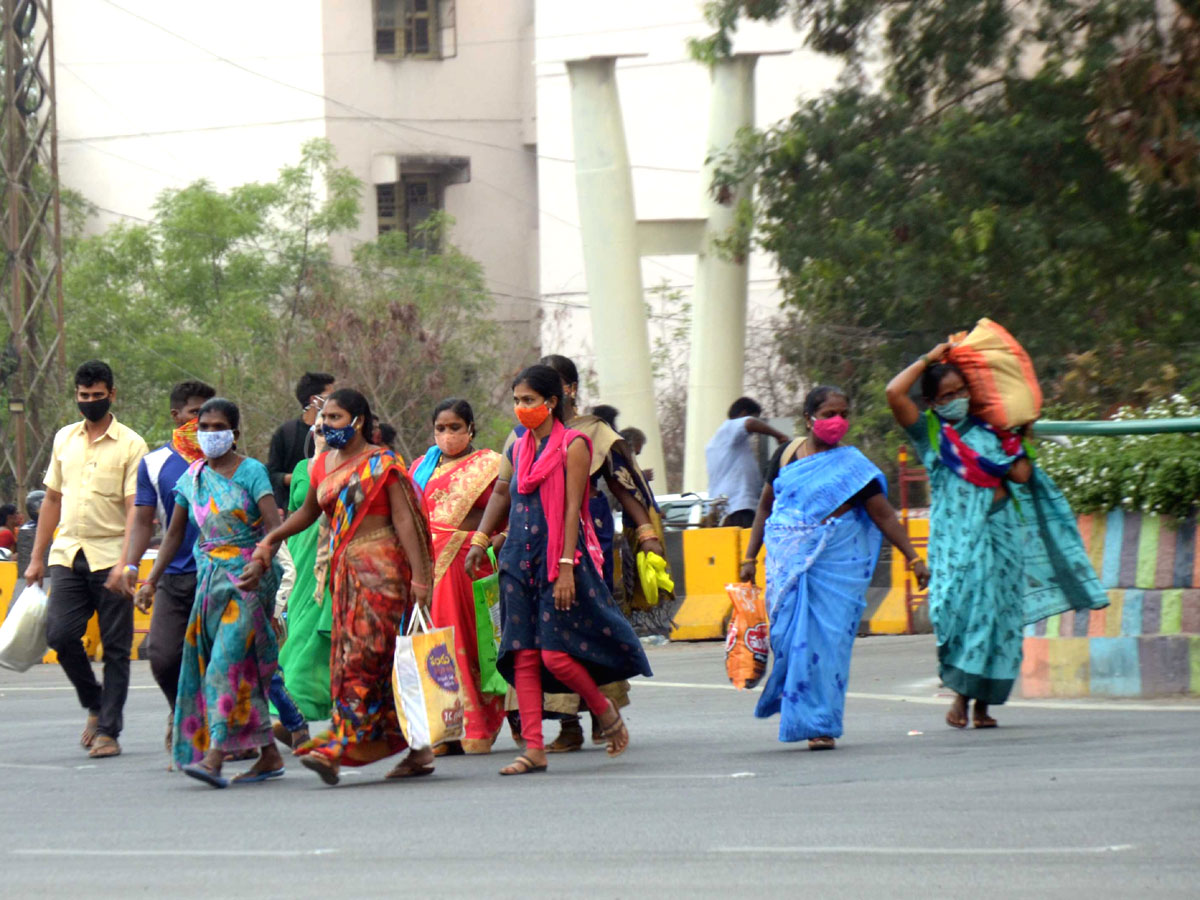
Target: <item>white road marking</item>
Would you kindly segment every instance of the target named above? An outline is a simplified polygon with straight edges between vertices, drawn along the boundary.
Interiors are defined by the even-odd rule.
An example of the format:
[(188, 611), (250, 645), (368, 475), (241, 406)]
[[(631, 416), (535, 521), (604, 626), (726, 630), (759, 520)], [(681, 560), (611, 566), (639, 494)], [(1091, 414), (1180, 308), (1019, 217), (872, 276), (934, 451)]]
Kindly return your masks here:
[[(0, 689), (0, 697), (9, 692), (46, 692), (75, 691), (74, 687), (70, 685), (62, 686), (5, 686)], [(158, 686), (142, 685), (128, 687), (130, 691), (155, 690), (159, 690)]]
[[(1178, 703), (1167, 703), (1159, 704), (1104, 700), (1073, 701), (1067, 700), (1015, 700), (1005, 703), (1003, 707), (1060, 710), (1126, 711), (1135, 712), (1185, 712), (1200, 713), (1200, 702), (1184, 704)], [(947, 702), (947, 696), (926, 696), (850, 691), (845, 695), (849, 699), (881, 701), (925, 705), (944, 706)], [(635, 686), (703, 690), (737, 691), (731, 684), (670, 682), (639, 678), (630, 679)], [(760, 693), (760, 688), (754, 688), (743, 693)]]
[(1041, 847), (1007, 848), (986, 847), (982, 848), (912, 846), (908, 847), (842, 846), (752, 847), (715, 847), (709, 852), (718, 853), (757, 855), (873, 855), (920, 856), (1023, 856), (1080, 855), (1097, 855), (1131, 850), (1136, 845), (1128, 844), (1092, 847)]
[(756, 773), (748, 772), (739, 772), (730, 774), (686, 773), (670, 773), (626, 775), (621, 774), (589, 775), (571, 775), (571, 780), (592, 780), (615, 781), (631, 780), (636, 781), (657, 781), (666, 780), (670, 781), (744, 779), (757, 777)]
[(31, 857), (75, 857), (130, 858), (148, 857), (153, 858), (197, 857), (218, 858), (298, 858), (328, 855), (338, 853), (338, 849), (328, 848), (308, 850), (283, 850), (195, 849), (191, 848), (169, 849), (105, 849), (51, 848), (18, 848), (9, 850), (9, 855)]

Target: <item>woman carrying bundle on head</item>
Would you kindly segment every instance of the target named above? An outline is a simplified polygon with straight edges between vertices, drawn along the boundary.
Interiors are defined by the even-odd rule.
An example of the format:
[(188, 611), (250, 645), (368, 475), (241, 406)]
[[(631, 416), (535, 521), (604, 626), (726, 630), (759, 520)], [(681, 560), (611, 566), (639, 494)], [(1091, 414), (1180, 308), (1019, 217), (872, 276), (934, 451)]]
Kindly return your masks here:
[[(374, 421), (365, 396), (349, 388), (332, 393), (321, 410), (320, 425), (328, 450), (312, 464), (310, 488), (302, 506), (258, 545), (254, 558), (268, 564), (282, 541), (309, 528), (323, 511), (328, 518), (327, 537), (332, 606), (331, 659), (332, 728), (299, 747), (295, 753), (328, 784), (337, 784), (341, 765), (364, 766), (409, 747), (400, 728), (392, 693), (391, 676), (396, 638), (403, 630), (413, 604), (428, 606), (432, 581), (432, 553), (427, 524), (409, 475), (392, 451), (368, 443)], [(385, 777), (402, 778), (431, 774), (432, 749), (413, 750)], [(325, 588), (318, 582), (318, 597)]]
[(848, 429), (849, 402), (843, 390), (825, 385), (809, 391), (802, 408), (809, 434), (780, 448), (773, 456), (739, 575), (743, 582), (754, 581), (757, 555), (765, 540), (767, 605), (774, 662), (754, 715), (761, 718), (781, 713), (779, 740), (787, 742), (807, 739), (811, 750), (833, 749), (843, 730), (843, 715), (852, 648), (866, 604), (866, 597), (884, 535), (911, 563), (920, 584), (928, 583), (929, 572), (914, 550), (887, 497), (885, 475), (856, 448), (841, 443)]
[[(508, 502), (490, 501), (479, 526), (483, 534), (497, 533), (507, 517), (509, 535), (499, 557), (503, 629), (498, 667), (517, 693), (525, 752), (500, 774), (515, 775), (546, 771), (546, 755), (541, 726), (543, 690), (575, 692), (596, 718), (610, 756), (617, 756), (628, 747), (629, 735), (617, 708), (597, 687), (597, 683), (617, 682), (637, 674), (652, 674), (637, 636), (616, 605), (601, 576), (603, 560), (590, 518), (586, 513), (592, 449), (586, 436), (563, 425), (563, 381), (554, 369), (537, 364), (523, 371), (513, 384), (514, 412), (526, 431), (505, 451), (514, 472)], [(473, 545), (465, 561), (471, 576), (486, 558), (483, 548)]]
[[(929, 474), (931, 493), (929, 557), (932, 574), (928, 608), (936, 637), (941, 681), (956, 694), (945, 719), (951, 727), (966, 728), (969, 702), (974, 699), (973, 722), (977, 729), (997, 726), (988, 707), (1005, 702), (1021, 667), (1024, 624), (1073, 608), (1101, 608), (1109, 603), (1087, 558), (1070, 507), (1052, 481), (1034, 464), (1021, 433), (999, 429), (970, 414), (973, 395), (962, 370), (945, 359), (954, 345), (942, 342), (894, 377), (887, 387), (887, 399), (897, 422), (905, 429)], [(922, 413), (908, 394), (918, 381), (928, 409)]]
[(459, 670), (464, 698), (464, 738), (459, 746), (465, 754), (487, 754), (504, 721), (504, 696), (483, 693), (473, 586), (463, 564), (495, 485), (500, 466), (500, 454), (488, 448), (474, 448), (475, 422), (472, 407), (466, 400), (451, 398), (438, 403), (432, 414), (434, 444), (413, 465), (413, 481), (423, 496), (431, 531), (435, 559), (431, 622), (436, 627), (453, 626)]

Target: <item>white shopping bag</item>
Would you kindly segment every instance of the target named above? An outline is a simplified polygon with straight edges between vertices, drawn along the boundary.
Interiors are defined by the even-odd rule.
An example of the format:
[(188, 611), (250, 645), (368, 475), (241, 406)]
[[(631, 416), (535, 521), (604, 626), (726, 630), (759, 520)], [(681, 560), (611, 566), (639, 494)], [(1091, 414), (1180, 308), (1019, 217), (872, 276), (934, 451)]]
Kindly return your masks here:
[(0, 666), (17, 671), (24, 671), (41, 661), (48, 648), (46, 637), (46, 611), (48, 599), (44, 590), (34, 582), (26, 585), (10, 609), (0, 629)]
[(454, 627), (432, 628), (421, 607), (414, 607), (406, 634), (397, 637), (392, 676), (393, 694), (400, 724), (411, 748), (421, 749), (463, 739), (464, 731), (464, 706), (456, 661)]

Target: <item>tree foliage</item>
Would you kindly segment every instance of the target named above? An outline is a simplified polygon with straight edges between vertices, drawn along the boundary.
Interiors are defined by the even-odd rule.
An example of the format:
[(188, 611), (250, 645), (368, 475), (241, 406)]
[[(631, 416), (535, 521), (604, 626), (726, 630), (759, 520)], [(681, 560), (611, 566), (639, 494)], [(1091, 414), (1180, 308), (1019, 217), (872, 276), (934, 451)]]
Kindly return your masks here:
[(1006, 324), (1029, 348), (1052, 397), (1104, 408), (1196, 389), (1199, 371), (1197, 258), (1200, 218), (1197, 202), (1196, 27), (1188, 4), (1157, 4), (1151, 0), (1035, 0), (1019, 5), (990, 0), (765, 0), (726, 0), (708, 5), (717, 32), (694, 49), (710, 59), (730, 51), (739, 18), (792, 18), (810, 48), (842, 57), (848, 66), (837, 88), (799, 107), (794, 116), (762, 132), (746, 133), (720, 161), (714, 193), (752, 176), (758, 178), (756, 242), (778, 258), (788, 307), (796, 313), (796, 339), (785, 348), (811, 381), (842, 380), (854, 392), (875, 395), (884, 377), (946, 335), (988, 315)]
[(425, 424), (425, 412), (448, 391), (463, 391), (475, 401), (498, 380), (491, 353), (478, 351), (495, 343), (495, 328), (488, 318), (491, 303), (478, 265), (451, 245), (448, 220), (435, 223), (444, 237), (440, 254), (406, 246), (403, 235), (387, 234), (357, 247), (351, 265), (334, 261), (329, 239), (351, 232), (357, 225), (362, 185), (349, 171), (338, 166), (330, 143), (319, 139), (304, 144), (298, 164), (283, 168), (275, 181), (222, 191), (203, 181), (161, 194), (149, 223), (120, 223), (75, 244), (65, 269), (69, 361), (98, 357), (111, 362), (118, 381), (118, 415), (154, 443), (170, 433), (165, 401), (172, 384), (182, 380), (205, 380), (242, 406), (243, 447), (261, 456), (276, 424), (299, 413), (292, 388), (303, 371), (331, 371), (342, 385), (362, 389), (381, 418), (400, 427), (409, 455), (418, 442), (412, 423)]

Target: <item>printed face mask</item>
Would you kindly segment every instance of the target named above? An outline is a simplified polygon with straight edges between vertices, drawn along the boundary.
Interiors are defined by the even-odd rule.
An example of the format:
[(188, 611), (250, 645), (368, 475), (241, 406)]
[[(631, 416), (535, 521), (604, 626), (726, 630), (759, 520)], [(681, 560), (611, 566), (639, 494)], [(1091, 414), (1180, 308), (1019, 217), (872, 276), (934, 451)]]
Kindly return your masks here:
[(186, 460), (190, 463), (195, 461), (204, 455), (198, 441), (198, 419), (193, 419), (173, 431), (172, 444), (175, 450)]
[(328, 425), (322, 425), (322, 433), (328, 447), (334, 449), (341, 449), (347, 446), (353, 438), (357, 430), (358, 419), (356, 416), (349, 425), (339, 428), (335, 428)]
[(434, 440), (444, 456), (451, 457), (456, 457), (465, 451), (471, 442), (472, 437), (469, 430), (464, 430), (460, 432), (443, 432), (436, 435)]
[(205, 457), (211, 460), (220, 458), (230, 451), (234, 444), (234, 434), (232, 430), (215, 431), (197, 432), (199, 446)]
[(827, 418), (814, 420), (812, 426), (812, 433), (818, 440), (827, 445), (832, 446), (838, 444), (848, 431), (849, 423), (843, 416), (838, 415)]
[(969, 409), (969, 398), (964, 397), (960, 397), (946, 403), (934, 407), (934, 412), (943, 419), (949, 422), (958, 422), (964, 419), (968, 415)]
[(515, 415), (520, 424), (531, 430), (535, 430), (543, 424), (551, 414), (549, 408), (544, 404), (534, 407), (514, 406)]
[(86, 401), (77, 401), (77, 407), (84, 418), (93, 423), (98, 422), (106, 416), (110, 409), (111, 405), (111, 399), (106, 397), (101, 399)]

